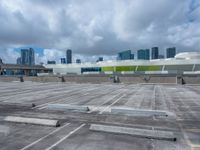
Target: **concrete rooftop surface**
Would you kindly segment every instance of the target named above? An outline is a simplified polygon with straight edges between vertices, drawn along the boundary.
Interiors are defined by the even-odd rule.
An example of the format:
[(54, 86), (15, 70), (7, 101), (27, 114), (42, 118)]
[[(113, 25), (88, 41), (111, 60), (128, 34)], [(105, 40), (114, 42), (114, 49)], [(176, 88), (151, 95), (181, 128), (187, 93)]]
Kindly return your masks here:
[[(98, 84), (84, 83), (80, 84), (76, 83), (64, 83), (14, 82), (0, 82), (0, 149), (3, 150), (95, 150), (200, 150), (200, 85), (153, 84), (116, 84), (108, 83)], [(59, 121), (59, 126), (53, 126), (56, 120)]]

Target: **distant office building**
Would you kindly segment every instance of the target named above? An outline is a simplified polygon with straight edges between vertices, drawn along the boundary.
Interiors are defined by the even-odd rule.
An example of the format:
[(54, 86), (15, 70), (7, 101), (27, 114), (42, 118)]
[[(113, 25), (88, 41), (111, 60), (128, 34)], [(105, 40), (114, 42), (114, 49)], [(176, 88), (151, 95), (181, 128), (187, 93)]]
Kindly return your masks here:
[(137, 51), (137, 59), (140, 60), (145, 59), (145, 51), (142, 49), (141, 49)]
[(0, 59), (0, 64), (3, 64), (3, 62), (1, 58)]
[(164, 59), (164, 55), (160, 55), (159, 54), (158, 59)]
[(131, 54), (130, 59), (134, 59), (134, 54)]
[(66, 58), (61, 58), (61, 64), (66, 64)]
[(28, 48), (30, 49), (21, 49), (21, 64), (26, 65), (34, 65), (35, 63), (35, 56), (34, 49), (32, 48)]
[(158, 59), (159, 53), (159, 48), (157, 47), (153, 47), (151, 51), (151, 59)]
[(149, 60), (150, 58), (150, 50), (148, 49), (142, 49), (137, 51), (137, 55), (139, 60)]
[(176, 48), (174, 47), (170, 48), (167, 48), (166, 51), (166, 57), (169, 58), (174, 58), (174, 57), (176, 54)]
[(128, 51), (119, 52), (118, 55), (118, 60), (127, 60), (134, 59), (134, 54), (131, 54), (131, 50), (126, 50)]
[(16, 61), (16, 64), (21, 64), (21, 57), (18, 57)]
[(67, 64), (73, 63), (72, 62), (72, 50), (68, 49), (66, 52), (66, 56)]
[(76, 63), (79, 63), (77, 64), (81, 63), (81, 60), (80, 59), (76, 59)]
[(45, 64), (42, 62), (38, 63), (42, 66)]
[(56, 64), (56, 61), (47, 61), (47, 64)]
[(98, 62), (103, 61), (103, 57), (99, 57), (97, 61), (95, 62)]

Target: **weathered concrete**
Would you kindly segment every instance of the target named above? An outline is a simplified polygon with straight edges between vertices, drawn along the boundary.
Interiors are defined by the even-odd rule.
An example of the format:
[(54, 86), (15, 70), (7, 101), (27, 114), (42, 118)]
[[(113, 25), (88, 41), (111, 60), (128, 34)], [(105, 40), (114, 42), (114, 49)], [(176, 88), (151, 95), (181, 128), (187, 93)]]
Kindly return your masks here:
[[(182, 84), (182, 79), (187, 84), (200, 84), (200, 76), (196, 75), (181, 75), (181, 78), (179, 78), (180, 75), (178, 76), (174, 74), (175, 75), (143, 75), (145, 74), (136, 75), (138, 74), (130, 75), (116, 74), (118, 75), (115, 75), (119, 80), (120, 83), (137, 84), (143, 83), (159, 84)], [(41, 82), (67, 82), (67, 83), (71, 82), (78, 83), (113, 83), (113, 75), (101, 74), (98, 74), (94, 75), (74, 75), (54, 76), (37, 76), (39, 77), (24, 76), (23, 79), (24, 81)], [(4, 82), (15, 81), (19, 81), (20, 83), (20, 77), (4, 76), (0, 76), (0, 81)]]
[(95, 131), (99, 131), (112, 133), (125, 134), (141, 137), (148, 138), (163, 140), (169, 140), (176, 141), (177, 139), (174, 135), (174, 133), (172, 132), (167, 131), (151, 130), (143, 129), (133, 128), (123, 127), (115, 126), (111, 126), (96, 124), (91, 124), (90, 129), (90, 130)]
[(3, 82), (7, 82), (18, 81), (19, 83), (19, 80), (20, 82), (19, 77), (5, 76), (0, 76), (0, 81)]
[(2, 133), (5, 137), (6, 136), (10, 133), (10, 128), (6, 126), (0, 125), (0, 137)]
[(139, 109), (135, 109), (128, 107), (112, 107), (111, 109), (111, 113), (115, 113), (115, 114), (119, 113), (122, 114), (126, 114), (138, 116), (166, 116), (166, 117), (168, 116), (167, 112), (159, 110), (155, 110)]
[(119, 78), (120, 82), (125, 83), (136, 83), (134, 84), (139, 83), (162, 83), (175, 84), (176, 82), (176, 77), (172, 76), (157, 76), (145, 75), (141, 75), (139, 76), (123, 76)]
[(48, 109), (53, 110), (60, 110), (64, 111), (69, 110), (82, 111), (86, 111), (84, 112), (89, 111), (89, 108), (86, 106), (71, 105), (65, 104), (48, 104), (47, 107)]
[[(39, 77), (24, 76), (23, 79), (24, 81), (43, 82), (67, 82), (86, 83), (113, 83), (113, 80), (112, 75), (109, 75), (104, 74), (100, 75), (67, 75), (60, 77), (62, 76), (37, 76)], [(125, 75), (119, 74), (115, 76), (119, 77), (118, 78), (120, 83), (127, 83), (131, 84), (142, 83), (159, 83), (176, 84), (176, 76), (174, 75), (160, 75), (162, 76), (156, 75)], [(20, 81), (20, 78), (18, 77), (12, 77), (0, 76), (0, 81), (7, 81), (5, 82), (12, 81)]]
[(60, 124), (58, 120), (43, 119), (35, 118), (18, 117), (15, 116), (8, 116), (4, 118), (4, 121), (19, 123), (25, 123), (30, 124), (43, 125), (56, 127), (61, 125)]
[[(92, 84), (88, 83), (77, 83), (45, 82), (46, 83), (25, 81), (26, 82), (0, 82), (0, 124), (9, 128), (11, 130), (6, 136), (1, 132), (0, 145), (0, 149), (6, 150), (19, 149), (30, 146), (28, 149), (47, 149), (53, 146), (53, 149), (65, 149), (88, 150), (88, 148), (98, 150), (107, 150), (116, 149), (131, 150), (135, 149), (140, 150), (158, 149), (167, 150), (195, 150), (200, 148), (200, 139), (199, 135), (200, 127), (200, 86), (196, 85), (154, 84), (127, 84), (121, 83), (117, 84), (111, 83)], [(173, 132), (177, 138), (176, 142), (154, 139), (142, 138), (125, 134), (118, 134), (106, 132), (94, 132), (89, 129), (91, 124), (101, 124), (109, 126), (113, 126), (129, 128), (136, 128), (148, 130), (163, 131)], [(118, 113), (108, 113), (114, 107), (126, 107), (134, 109), (149, 110), (160, 110), (170, 114), (175, 114), (176, 117), (159, 117), (140, 115), (130, 115)], [(58, 128), (50, 126), (46, 126), (22, 123), (4, 121), (4, 116), (18, 116), (28, 118), (35, 118), (55, 120), (59, 120), (62, 126)], [(47, 109), (48, 104), (60, 104), (84, 106), (89, 106), (92, 110), (85, 112), (73, 111), (75, 110), (62, 111)], [(36, 104), (36, 107), (30, 107), (32, 103)], [(85, 127), (81, 125), (86, 124)]]
[(196, 75), (192, 76), (184, 76), (182, 77), (184, 82), (186, 83), (184, 84), (200, 84), (200, 76), (194, 76)]

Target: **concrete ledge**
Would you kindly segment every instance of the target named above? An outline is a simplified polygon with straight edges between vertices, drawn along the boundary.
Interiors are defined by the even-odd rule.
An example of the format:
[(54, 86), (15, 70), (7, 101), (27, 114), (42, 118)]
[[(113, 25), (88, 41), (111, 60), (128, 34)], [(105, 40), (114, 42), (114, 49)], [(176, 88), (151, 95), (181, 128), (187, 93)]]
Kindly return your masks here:
[(4, 102), (0, 102), (0, 105), (7, 106), (9, 106), (19, 108), (17, 107), (21, 108), (19, 107), (24, 107), (31, 108), (36, 106), (36, 104), (32, 103), (14, 103)]
[(86, 106), (71, 105), (65, 104), (48, 104), (47, 107), (49, 109), (56, 110), (60, 110), (64, 111), (68, 110), (83, 111), (89, 111), (89, 108)]
[(165, 140), (176, 141), (176, 137), (174, 136), (173, 132), (166, 131), (154, 130), (143, 129), (133, 128), (121, 127), (117, 126), (113, 126), (101, 125), (93, 124), (90, 126), (90, 130), (95, 131), (99, 131), (111, 133), (124, 134), (131, 135), (139, 137), (154, 139)]
[(158, 110), (153, 110), (139, 109), (135, 109), (127, 107), (114, 107), (112, 108), (111, 109), (111, 113), (118, 113), (127, 114), (139, 116), (166, 116), (166, 117), (168, 116), (167, 112)]
[(60, 124), (58, 120), (43, 119), (33, 118), (18, 117), (12, 116), (8, 116), (4, 118), (4, 121), (19, 123), (35, 124), (36, 125), (52, 126), (56, 127), (60, 126)]

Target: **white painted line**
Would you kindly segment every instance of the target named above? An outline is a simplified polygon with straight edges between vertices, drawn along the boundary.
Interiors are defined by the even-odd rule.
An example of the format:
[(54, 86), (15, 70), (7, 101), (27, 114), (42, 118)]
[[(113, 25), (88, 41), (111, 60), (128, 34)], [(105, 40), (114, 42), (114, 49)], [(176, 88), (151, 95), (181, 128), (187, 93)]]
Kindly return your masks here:
[(116, 100), (112, 103), (106, 107), (100, 112), (98, 113), (101, 114), (108, 109), (113, 105), (119, 101), (124, 95), (125, 97), (125, 94), (124, 94), (118, 98), (116, 99), (118, 100)]
[(191, 150), (194, 150), (195, 147), (193, 147), (191, 142), (187, 134), (184, 130), (181, 124), (179, 122), (178, 125), (180, 127), (181, 133), (182, 133), (185, 140), (188, 146), (190, 146)]
[(155, 104), (156, 94), (155, 90), (156, 92), (156, 85), (154, 85), (153, 93), (151, 99), (151, 109), (152, 111), (155, 107)]
[(53, 148), (62, 142), (70, 136), (76, 132), (84, 126), (86, 125), (84, 124), (81, 125), (77, 128), (72, 131), (64, 137), (55, 143), (51, 146), (45, 149), (45, 150), (49, 150)]
[(88, 111), (88, 113), (92, 113), (92, 112), (96, 111), (102, 106), (113, 99), (119, 95), (117, 95), (113, 97), (108, 100), (103, 102), (103, 103), (99, 105), (94, 107), (91, 111)]
[[(55, 100), (41, 104), (36, 106), (37, 107), (35, 107), (31, 109), (39, 108), (39, 110), (41, 106), (42, 108), (42, 109), (46, 107), (47, 104), (53, 104), (59, 102), (66, 101), (62, 99), (58, 100), (56, 100), (55, 96), (54, 98)], [(72, 99), (73, 95), (74, 94), (70, 95), (70, 97), (68, 97), (70, 101)], [(73, 91), (74, 90), (70, 90), (70, 91), (67, 92), (69, 93)], [(67, 94), (67, 93), (66, 92), (66, 94)], [(57, 95), (57, 97), (58, 97), (58, 96)]]
[(46, 106), (42, 106), (44, 107), (40, 107), (37, 109), (41, 110), (46, 108)]
[(71, 123), (68, 123), (63, 126), (57, 129), (42, 137), (30, 144), (19, 150), (25, 150), (36, 144), (44, 139), (49, 136), (59, 131), (70, 124)]

